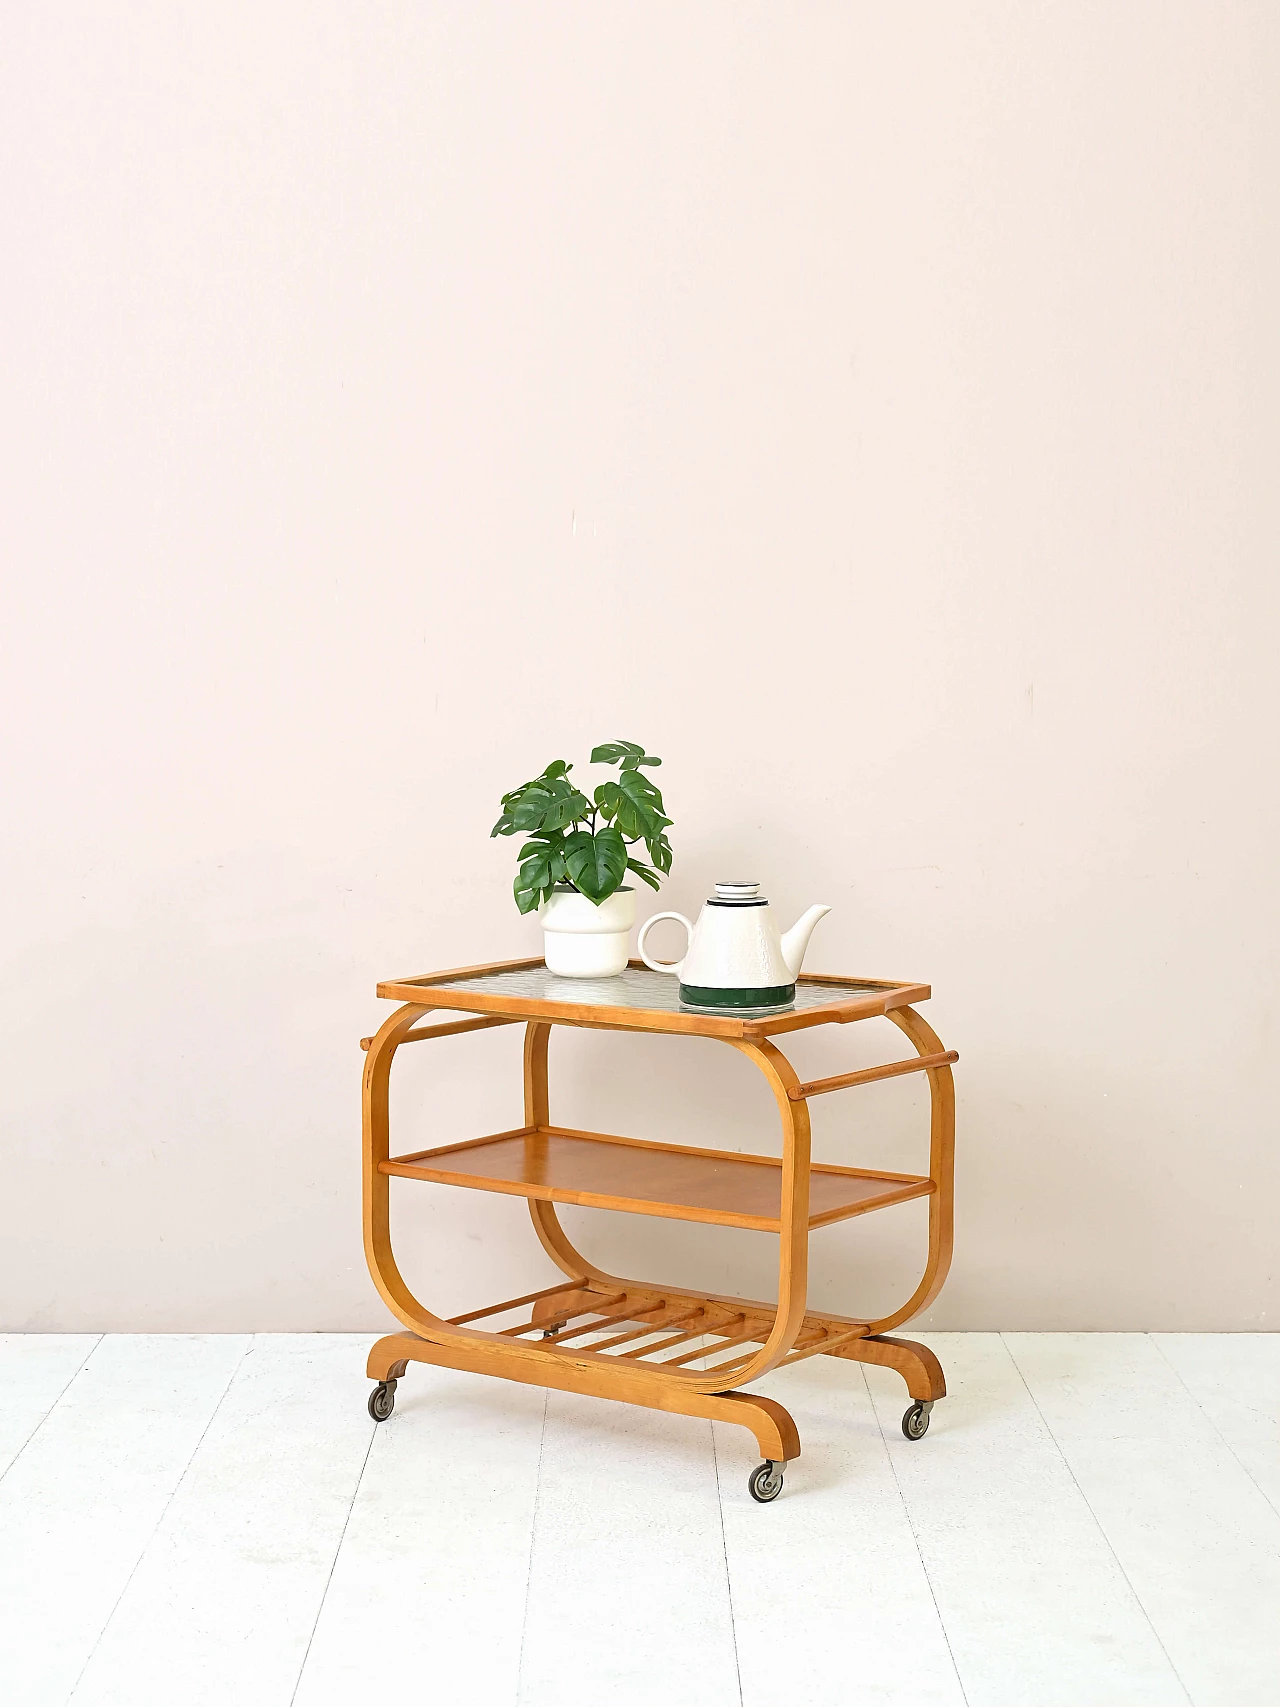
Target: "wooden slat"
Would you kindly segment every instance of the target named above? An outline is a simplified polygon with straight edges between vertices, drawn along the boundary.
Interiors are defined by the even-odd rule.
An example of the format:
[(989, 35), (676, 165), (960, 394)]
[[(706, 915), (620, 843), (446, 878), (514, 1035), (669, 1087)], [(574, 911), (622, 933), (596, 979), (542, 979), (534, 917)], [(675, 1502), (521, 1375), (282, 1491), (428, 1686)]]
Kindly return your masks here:
[(743, 1333), (723, 1341), (717, 1345), (697, 1349), (673, 1358), (665, 1358), (660, 1360), (664, 1367), (675, 1367), (702, 1357), (710, 1357), (744, 1344), (760, 1342), (760, 1336), (753, 1333)]
[[(591, 1346), (592, 1352), (600, 1352), (611, 1349), (628, 1341), (646, 1336), (680, 1324), (694, 1317), (705, 1314), (705, 1310), (700, 1307), (677, 1315), (669, 1316), (665, 1320), (645, 1325)], [(680, 1335), (677, 1339), (688, 1336)]]
[[(808, 1338), (800, 1338), (796, 1343), (806, 1349), (793, 1352), (783, 1359), (779, 1367), (807, 1356), (814, 1355), (853, 1336), (852, 1334), (831, 1336), (824, 1331)], [(736, 1356), (724, 1362), (706, 1365), (699, 1374), (730, 1372), (750, 1363), (756, 1354), (752, 1352)], [(761, 1340), (761, 1336), (744, 1334), (719, 1346), (709, 1348), (701, 1355), (712, 1356), (735, 1345)], [(683, 1358), (677, 1361), (683, 1362), (693, 1360)]]
[(847, 1341), (859, 1337), (864, 1337), (863, 1333), (856, 1331), (837, 1335), (825, 1335), (820, 1339), (808, 1345), (793, 1351), (784, 1358), (780, 1366), (785, 1366), (812, 1356), (831, 1351)]
[[(522, 1023), (519, 1019), (502, 1016), (487, 1016), (410, 1030), (400, 1040), (401, 1045), (418, 1041), (449, 1036), (501, 1026)], [(371, 1036), (360, 1039), (360, 1048), (367, 1052), (373, 1040)]]
[[(740, 1354), (722, 1363), (711, 1364), (698, 1371), (698, 1375), (718, 1374), (730, 1372), (750, 1363), (758, 1354), (753, 1351), (745, 1354)], [(706, 1355), (710, 1356), (714, 1353), (709, 1351)]]
[(514, 1308), (539, 1301), (541, 1299), (580, 1289), (586, 1285), (585, 1278), (581, 1280), (571, 1280), (559, 1285), (483, 1308), (449, 1319), (451, 1325), (461, 1325)]
[(559, 1329), (547, 1338), (559, 1343), (586, 1333), (602, 1331), (624, 1322), (634, 1322), (651, 1310), (662, 1308), (660, 1304), (655, 1306), (643, 1307), (633, 1310), (626, 1310), (598, 1321), (587, 1323), (579, 1327)]
[(953, 1050), (917, 1057), (845, 1074), (799, 1084), (788, 1091), (789, 1098), (796, 1101), (838, 1090), (955, 1063), (959, 1059), (958, 1052)]
[[(613, 1295), (603, 1296), (595, 1303), (582, 1310), (574, 1312), (568, 1319), (573, 1320), (585, 1314), (591, 1314), (615, 1304), (622, 1302), (626, 1296), (625, 1291)], [(536, 1329), (541, 1330), (546, 1326), (544, 1322), (530, 1320), (526, 1323), (500, 1330), (500, 1337), (517, 1337), (522, 1334)], [(615, 1319), (628, 1319), (624, 1317)]]
[[(654, 1345), (639, 1347), (620, 1356), (625, 1359), (639, 1359), (647, 1356), (654, 1352), (701, 1335), (705, 1330), (705, 1326), (698, 1326), (693, 1329), (670, 1337)], [(705, 1310), (697, 1310), (688, 1319), (705, 1315)]]
[[(691, 1330), (637, 1350), (626, 1355), (639, 1359), (647, 1357), (693, 1338), (703, 1337), (709, 1333), (722, 1334), (727, 1327), (731, 1327), (744, 1320), (742, 1313), (728, 1322), (723, 1322), (713, 1329), (702, 1323)], [(659, 1359), (660, 1364), (677, 1365), (694, 1358), (710, 1355), (726, 1347), (723, 1341), (719, 1346), (701, 1347), (681, 1357), (670, 1359)], [(745, 1342), (743, 1338), (727, 1341), (728, 1346)]]

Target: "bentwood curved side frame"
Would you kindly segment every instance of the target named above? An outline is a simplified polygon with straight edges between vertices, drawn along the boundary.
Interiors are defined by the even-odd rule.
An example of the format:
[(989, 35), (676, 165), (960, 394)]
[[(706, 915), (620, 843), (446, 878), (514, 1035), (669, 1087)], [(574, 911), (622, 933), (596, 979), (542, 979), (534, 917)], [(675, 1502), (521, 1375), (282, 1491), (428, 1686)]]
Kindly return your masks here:
[[(801, 1451), (794, 1421), (775, 1400), (740, 1390), (777, 1367), (817, 1354), (891, 1366), (903, 1376), (913, 1402), (903, 1422), (909, 1439), (924, 1434), (932, 1403), (946, 1392), (941, 1367), (928, 1348), (886, 1335), (933, 1300), (945, 1280), (951, 1257), (954, 1104), (950, 1053), (912, 1006), (886, 1002), (879, 1008), (914, 1044), (916, 1059), (804, 1084), (770, 1036), (706, 1031), (750, 1059), (772, 1091), (782, 1127), (779, 1160), (621, 1139), (551, 1125), (547, 1044), (556, 1023), (607, 1029), (662, 1029), (619, 1024), (616, 1016), (498, 1013), (424, 1028), (418, 1023), (437, 1007), (436, 992), (423, 990), (423, 1000), (404, 1003), (369, 1040), (364, 1079), (364, 1240), (369, 1269), (381, 1296), (406, 1331), (380, 1339), (369, 1356), (368, 1374), (379, 1383), (369, 1408), (379, 1420), (391, 1413), (396, 1382), (414, 1360), (671, 1411), (741, 1423), (755, 1435), (766, 1464), (752, 1479), (753, 1496), (770, 1500), (781, 1488), (781, 1467)], [(398, 1269), (390, 1236), (389, 1181), (396, 1174), (524, 1195), (542, 1247), (567, 1279), (559, 1285), (445, 1320), (415, 1298)], [(513, 1131), (396, 1159), (390, 1152), (390, 1071), (397, 1051), (404, 1043), (524, 1022), (524, 1126)], [(624, 1279), (592, 1264), (570, 1241), (555, 1211), (562, 1201), (773, 1231), (779, 1239), (777, 1300), (767, 1303)], [(917, 1196), (928, 1196), (928, 1250), (921, 1282), (900, 1308), (875, 1321), (807, 1311), (808, 1240), (812, 1228)], [(929, 1173), (921, 1176), (895, 1175), (811, 1163), (809, 1098), (908, 1071), (925, 1071), (931, 1092)], [(479, 1325), (516, 1312), (519, 1320), (496, 1329)]]

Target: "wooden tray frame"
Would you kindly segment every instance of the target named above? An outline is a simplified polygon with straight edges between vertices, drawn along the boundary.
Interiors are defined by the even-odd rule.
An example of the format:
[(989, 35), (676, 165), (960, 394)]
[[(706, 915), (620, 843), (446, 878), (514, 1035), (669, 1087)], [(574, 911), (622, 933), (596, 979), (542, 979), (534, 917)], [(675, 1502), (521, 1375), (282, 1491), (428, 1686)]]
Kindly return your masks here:
[[(380, 1338), (369, 1353), (368, 1375), (380, 1383), (395, 1383), (413, 1360), (675, 1412), (739, 1423), (754, 1433), (763, 1457), (779, 1467), (800, 1454), (795, 1422), (778, 1402), (740, 1389), (775, 1369), (811, 1355), (827, 1355), (896, 1368), (922, 1415), (946, 1392), (941, 1366), (928, 1348), (890, 1333), (936, 1298), (949, 1270), (953, 1236), (954, 1095), (951, 1065), (956, 1059), (910, 1004), (931, 994), (927, 985), (876, 981), (872, 995), (758, 1019), (569, 1004), (434, 987), (443, 981), (538, 966), (539, 960), (517, 960), (382, 983), (377, 994), (403, 1003), (374, 1036), (366, 1039), (363, 1105), (363, 1216), (366, 1258), (378, 1292), (407, 1331)], [(623, 1279), (590, 1263), (569, 1241), (551, 1200), (527, 1196), (538, 1240), (567, 1279), (560, 1285), (443, 1320), (411, 1293), (394, 1260), (389, 1223), (390, 1144), (389, 1083), (394, 1054), (404, 1044), (524, 1022), (524, 1131), (564, 1132), (550, 1125), (547, 1047), (553, 1025), (701, 1035), (730, 1045), (754, 1063), (774, 1095), (782, 1131), (778, 1301), (772, 1304)], [(911, 1071), (925, 1071), (931, 1089), (928, 1246), (922, 1278), (906, 1302), (885, 1316), (868, 1321), (806, 1309), (811, 1097)], [(843, 1023), (874, 1016), (887, 1017), (915, 1047), (916, 1058), (804, 1084), (770, 1036), (820, 1023)], [(528, 1304), (529, 1319), (495, 1332), (474, 1324)], [(463, 1010), (477, 1017), (426, 1027), (418, 1025), (434, 1009)], [(619, 1329), (590, 1349), (566, 1343), (582, 1334)], [(801, 975), (806, 984), (867, 984), (870, 980)], [(703, 1370), (687, 1367), (725, 1352), (736, 1354)], [(673, 1329), (655, 1344), (642, 1343), (661, 1327)], [(696, 1343), (708, 1335), (721, 1343), (704, 1347)], [(634, 1207), (594, 1198), (602, 1207)]]

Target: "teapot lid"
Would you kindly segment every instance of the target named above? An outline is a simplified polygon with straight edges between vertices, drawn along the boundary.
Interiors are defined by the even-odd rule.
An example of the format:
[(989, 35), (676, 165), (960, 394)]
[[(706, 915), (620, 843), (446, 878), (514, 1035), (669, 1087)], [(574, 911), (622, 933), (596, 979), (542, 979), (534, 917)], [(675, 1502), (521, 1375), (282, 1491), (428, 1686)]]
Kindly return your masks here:
[(752, 906), (756, 907), (769, 905), (768, 901), (759, 894), (760, 886), (758, 882), (749, 882), (748, 881), (716, 881), (715, 886), (715, 895), (707, 900), (707, 905), (733, 907)]

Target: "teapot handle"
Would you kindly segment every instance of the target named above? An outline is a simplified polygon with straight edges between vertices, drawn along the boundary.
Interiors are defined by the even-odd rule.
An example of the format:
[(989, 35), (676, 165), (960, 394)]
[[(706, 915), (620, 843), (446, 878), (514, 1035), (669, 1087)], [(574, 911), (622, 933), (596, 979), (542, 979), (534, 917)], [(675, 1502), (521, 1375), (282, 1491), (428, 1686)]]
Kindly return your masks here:
[(637, 940), (637, 951), (646, 966), (657, 972), (679, 975), (683, 964), (683, 960), (665, 963), (654, 960), (645, 952), (644, 941), (651, 927), (659, 921), (670, 919), (680, 922), (685, 928), (691, 943), (694, 928), (690, 921), (683, 915), (677, 912), (660, 912), (650, 917), (640, 929)]

